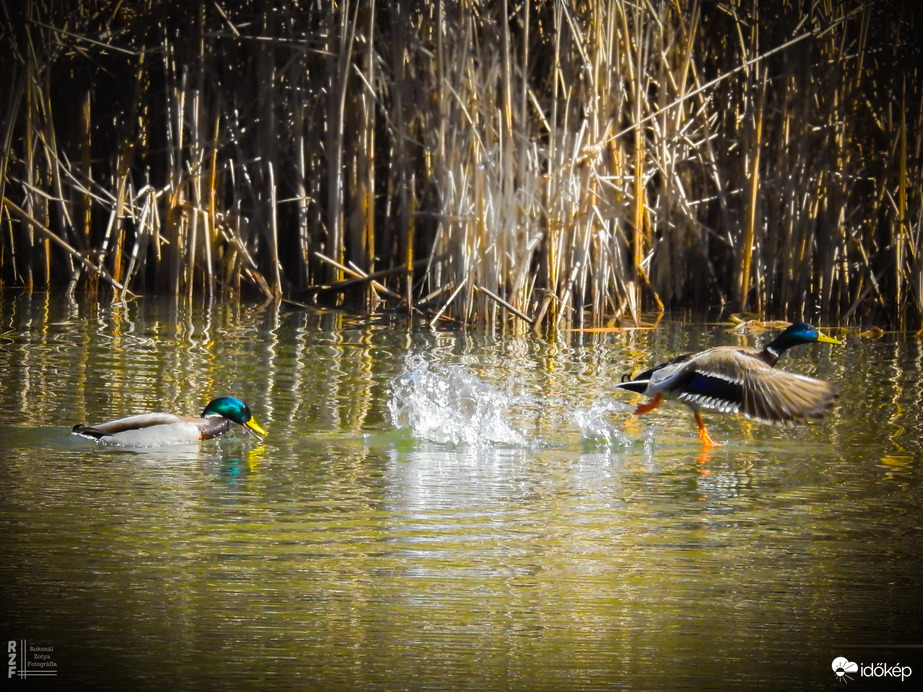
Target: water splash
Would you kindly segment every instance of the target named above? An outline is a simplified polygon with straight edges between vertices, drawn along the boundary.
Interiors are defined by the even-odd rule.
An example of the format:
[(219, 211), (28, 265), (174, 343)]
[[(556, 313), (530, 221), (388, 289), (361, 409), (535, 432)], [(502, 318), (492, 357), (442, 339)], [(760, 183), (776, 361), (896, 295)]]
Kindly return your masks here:
[(584, 440), (591, 441), (600, 441), (609, 446), (627, 446), (632, 444), (620, 427), (614, 424), (606, 415), (612, 413), (624, 413), (633, 409), (624, 403), (610, 399), (606, 399), (595, 403), (588, 408), (574, 410), (569, 416), (580, 430)]
[(404, 370), (392, 383), (388, 406), (393, 424), (397, 427), (410, 428), (416, 438), (439, 443), (479, 446), (488, 445), (530, 446), (528, 439), (508, 422), (507, 412), (513, 405), (529, 402), (526, 398), (504, 394), (458, 366), (443, 366), (429, 362), (422, 354), (408, 357)]

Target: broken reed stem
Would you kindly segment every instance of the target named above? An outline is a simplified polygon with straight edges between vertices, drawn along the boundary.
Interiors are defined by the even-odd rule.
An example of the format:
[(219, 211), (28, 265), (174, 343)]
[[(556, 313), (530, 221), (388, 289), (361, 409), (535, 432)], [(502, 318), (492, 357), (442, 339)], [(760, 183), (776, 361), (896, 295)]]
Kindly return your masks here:
[(520, 319), (531, 325), (534, 323), (534, 319), (525, 314), (515, 307), (491, 291), (485, 288), (479, 286), (475, 286), (476, 291), (483, 293), (496, 303)]
[(451, 306), (458, 295), (467, 284), (467, 280), (464, 280), (457, 286), (447, 300), (435, 314), (429, 323), (430, 328), (433, 328), (438, 321), (442, 318), (446, 310)]
[(118, 292), (133, 295), (122, 285), (113, 279), (103, 268), (96, 265), (43, 225), (9, 199), (3, 198), (3, 207), (28, 224), (32, 228), (43, 234), (47, 239), (60, 247), (83, 266), (102, 278)]
[[(325, 262), (329, 263), (337, 269), (353, 277), (358, 281), (368, 282), (377, 290), (393, 298), (403, 301), (405, 297), (389, 289), (373, 279), (368, 275), (362, 272), (344, 265), (331, 258), (327, 257), (321, 253), (315, 251), (315, 256)], [(342, 286), (347, 282), (341, 281), (334, 285)]]
[[(363, 273), (357, 277), (340, 281), (333, 284), (312, 286), (304, 289), (298, 289), (293, 293), (308, 292), (315, 293), (325, 291), (343, 292), (355, 286), (369, 283), (370, 281), (393, 276), (406, 274), (406, 267), (402, 265), (369, 273)], [(446, 261), (450, 255), (445, 254), (414, 261), (413, 269), (416, 270)], [(328, 262), (333, 260), (319, 254), (318, 258)]]

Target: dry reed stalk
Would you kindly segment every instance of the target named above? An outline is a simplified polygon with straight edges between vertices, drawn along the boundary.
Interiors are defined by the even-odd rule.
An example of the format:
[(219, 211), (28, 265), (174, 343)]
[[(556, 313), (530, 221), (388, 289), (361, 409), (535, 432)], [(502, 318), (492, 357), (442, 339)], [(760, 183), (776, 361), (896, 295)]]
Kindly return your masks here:
[[(749, 160), (747, 182), (748, 192), (745, 213), (743, 240), (740, 247), (739, 283), (737, 304), (739, 312), (747, 312), (749, 305), (749, 298), (754, 246), (759, 205), (761, 151), (763, 147), (763, 117), (766, 83), (766, 72), (756, 65), (757, 75), (761, 73), (762, 77), (755, 76), (755, 80), (759, 81), (759, 93), (756, 97), (752, 113), (753, 125), (752, 136), (750, 149), (752, 153)], [(762, 301), (757, 299), (757, 311), (761, 312)]]
[(282, 294), (280, 266), (281, 267), (278, 247), (277, 202), (276, 187), (272, 164), (268, 163), (268, 170), (270, 201), (270, 255), (272, 270), (272, 288), (273, 296), (279, 298)]
[[(161, 4), (143, 12), (104, 0), (52, 3), (33, 1), (9, 9), (9, 49), (0, 58), (9, 80), (3, 109), (0, 192), (94, 267), (97, 256), (127, 288), (182, 294), (253, 291), (271, 295), (337, 278), (341, 270), (314, 257), (315, 249), (368, 275), (377, 266), (404, 266), (403, 276), (382, 279), (409, 303), (428, 293), (445, 315), (519, 332), (529, 325), (479, 287), (534, 321), (536, 328), (605, 323), (666, 306), (703, 307), (745, 301), (789, 317), (922, 319), (920, 142), (923, 81), (909, 58), (920, 12), (897, 13), (889, 0), (853, 5), (841, 1), (811, 5), (596, 2), (427, 4), (360, 1), (263, 13), (259, 2), (231, 6)], [(93, 292), (98, 273), (4, 204), (0, 240), (0, 281), (23, 286), (59, 283)], [(375, 298), (367, 284), (335, 299), (371, 309)], [(415, 259), (436, 254), (452, 259), (421, 267)], [(77, 103), (77, 118), (64, 115)]]
[[(364, 37), (366, 49), (362, 54), (361, 80), (365, 88), (360, 88), (358, 96), (357, 136), (353, 139), (352, 154), (354, 165), (351, 169), (353, 173), (350, 186), (353, 212), (348, 217), (348, 241), (347, 246), (351, 263), (361, 268), (363, 272), (373, 271), (375, 263), (375, 149), (376, 105), (374, 95), (367, 86), (377, 83), (376, 55), (374, 51), (375, 19), (376, 9), (374, 0), (370, 0), (369, 7), (365, 8), (362, 19), (367, 28)], [(373, 311), (379, 299), (369, 284), (359, 302), (366, 310)]]

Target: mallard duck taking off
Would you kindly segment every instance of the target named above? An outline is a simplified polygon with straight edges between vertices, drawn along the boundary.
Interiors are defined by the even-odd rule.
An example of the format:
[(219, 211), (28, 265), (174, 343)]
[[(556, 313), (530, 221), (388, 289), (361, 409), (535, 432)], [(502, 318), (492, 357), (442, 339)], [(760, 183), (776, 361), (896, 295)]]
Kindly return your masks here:
[(635, 415), (647, 414), (661, 404), (664, 398), (677, 399), (687, 404), (693, 411), (703, 445), (714, 445), (701, 418), (700, 409), (714, 410), (726, 413), (742, 413), (749, 417), (768, 422), (782, 422), (821, 416), (831, 405), (836, 395), (836, 387), (828, 382), (773, 369), (782, 354), (793, 346), (815, 342), (842, 344), (838, 340), (820, 333), (813, 325), (798, 322), (790, 326), (762, 349), (720, 346), (696, 353), (685, 354), (647, 370), (630, 380), (626, 374), (618, 387), (653, 397), (649, 402), (638, 405)]
[(203, 411), (201, 417), (183, 416), (167, 413), (145, 413), (90, 426), (79, 424), (73, 426), (72, 434), (80, 435), (107, 444), (131, 447), (148, 447), (196, 442), (222, 435), (230, 429), (231, 422), (241, 425), (247, 433), (266, 437), (268, 433), (254, 419), (248, 406), (239, 399), (232, 397), (222, 397), (211, 400)]

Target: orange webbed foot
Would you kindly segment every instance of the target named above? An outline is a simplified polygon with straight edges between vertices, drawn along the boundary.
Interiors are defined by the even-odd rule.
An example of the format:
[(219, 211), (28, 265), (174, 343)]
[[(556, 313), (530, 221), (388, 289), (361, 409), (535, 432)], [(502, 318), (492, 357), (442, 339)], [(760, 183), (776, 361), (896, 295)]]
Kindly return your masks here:
[(695, 419), (699, 429), (699, 436), (703, 444), (708, 447), (716, 446), (720, 446), (720, 443), (714, 441), (709, 435), (700, 414), (695, 411)]
[(642, 415), (650, 412), (657, 408), (662, 402), (662, 396), (659, 392), (651, 401), (638, 405), (633, 413), (636, 415)]

